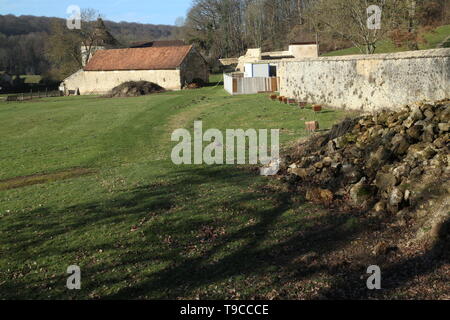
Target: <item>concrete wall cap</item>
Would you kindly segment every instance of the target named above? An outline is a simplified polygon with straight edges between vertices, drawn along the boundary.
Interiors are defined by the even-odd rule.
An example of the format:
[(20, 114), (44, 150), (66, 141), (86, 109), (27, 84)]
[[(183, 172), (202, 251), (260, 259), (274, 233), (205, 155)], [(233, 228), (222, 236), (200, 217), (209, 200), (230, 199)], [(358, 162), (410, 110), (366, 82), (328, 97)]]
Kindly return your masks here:
[(450, 57), (450, 48), (443, 48), (439, 49), (421, 50), (414, 51), (410, 51), (394, 53), (383, 54), (363, 55), (364, 54), (358, 55), (334, 56), (328, 57), (309, 58), (295, 59), (285, 59), (281, 62), (301, 62), (320, 61), (324, 62), (329, 61), (338, 61), (361, 60), (393, 60), (415, 58), (413, 59), (420, 58)]

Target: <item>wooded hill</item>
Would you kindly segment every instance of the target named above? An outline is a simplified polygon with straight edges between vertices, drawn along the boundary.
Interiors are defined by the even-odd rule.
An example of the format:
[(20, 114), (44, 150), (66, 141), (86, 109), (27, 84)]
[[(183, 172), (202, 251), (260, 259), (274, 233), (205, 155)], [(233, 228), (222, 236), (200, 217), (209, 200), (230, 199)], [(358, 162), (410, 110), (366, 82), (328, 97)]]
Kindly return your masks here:
[[(64, 23), (64, 19), (56, 18), (28, 16), (0, 15), (0, 70), (15, 74), (43, 74), (49, 70), (50, 64), (46, 57), (46, 52), (48, 45), (48, 37), (51, 32), (52, 24), (56, 22)], [(116, 39), (125, 44), (137, 41), (145, 41), (176, 38), (178, 29), (176, 26), (144, 24), (123, 22), (118, 23), (109, 21), (105, 21), (106, 27)]]

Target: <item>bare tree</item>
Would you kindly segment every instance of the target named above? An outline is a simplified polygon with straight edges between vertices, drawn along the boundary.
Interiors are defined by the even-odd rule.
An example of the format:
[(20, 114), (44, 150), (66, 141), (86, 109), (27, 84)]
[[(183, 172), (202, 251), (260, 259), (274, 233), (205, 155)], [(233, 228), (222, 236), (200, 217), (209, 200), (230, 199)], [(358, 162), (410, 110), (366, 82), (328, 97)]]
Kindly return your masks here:
[(80, 68), (82, 65), (82, 61), (80, 49), (80, 45), (82, 40), (79, 34), (72, 32), (66, 28), (65, 24), (59, 21), (55, 21), (52, 26), (51, 34), (48, 40), (48, 46), (46, 50), (46, 54), (49, 60), (52, 64), (51, 76), (57, 79), (61, 79), (69, 75)]
[(184, 26), (186, 22), (184, 17), (180, 16), (181, 17), (176, 18), (175, 23), (176, 26), (178, 27), (182, 27)]
[[(385, 39), (388, 33), (396, 28), (408, 26), (414, 30), (417, 26), (417, 20), (412, 5), (417, 2), (430, 0), (275, 0), (194, 0), (186, 21), (186, 30), (185, 37), (187, 41), (198, 44), (210, 58), (216, 58), (236, 56), (242, 53), (249, 47), (261, 47), (267, 50), (278, 50), (284, 48), (292, 39), (312, 36), (317, 39), (318, 34), (325, 39), (331, 39), (337, 44), (348, 44), (358, 47), (362, 53), (374, 53), (380, 40)], [(381, 11), (381, 24), (379, 28), (368, 28), (368, 21), (372, 13), (368, 12), (368, 8), (375, 4)]]
[(87, 62), (93, 55), (98, 48), (99, 47), (112, 47), (120, 45), (115, 38), (109, 33), (105, 25), (101, 15), (97, 10), (93, 9), (83, 9), (81, 15), (82, 25), (81, 29), (75, 31), (79, 33), (81, 41), (81, 45), (83, 50), (82, 61), (82, 66), (84, 66)]
[(64, 77), (83, 67), (86, 62), (93, 54), (98, 46), (107, 47), (119, 45), (112, 35), (107, 31), (100, 14), (95, 9), (83, 9), (81, 16), (81, 29), (77, 30), (70, 30), (66, 28), (65, 24), (59, 21), (54, 23), (52, 27), (51, 35), (49, 39), (49, 46), (47, 50), (47, 55), (52, 63), (56, 72), (58, 77)]
[[(386, 37), (387, 33), (396, 28), (409, 18), (411, 8), (410, 1), (400, 0), (376, 0), (372, 1), (364, 0), (320, 0), (308, 11), (308, 16), (315, 28), (322, 32), (330, 33), (349, 41), (363, 53), (370, 54), (374, 53), (380, 40)], [(368, 21), (372, 15), (377, 15), (379, 12), (370, 12), (368, 8), (375, 4), (380, 11), (380, 25), (373, 28), (369, 28)], [(379, 17), (375, 16), (375, 19)]]

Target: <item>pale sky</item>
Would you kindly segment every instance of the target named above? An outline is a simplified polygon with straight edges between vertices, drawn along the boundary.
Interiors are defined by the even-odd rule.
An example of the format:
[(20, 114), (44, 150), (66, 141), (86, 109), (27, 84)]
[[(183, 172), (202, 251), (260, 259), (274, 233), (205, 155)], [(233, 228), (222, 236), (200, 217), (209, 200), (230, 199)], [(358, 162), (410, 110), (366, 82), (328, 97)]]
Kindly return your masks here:
[(177, 17), (185, 16), (191, 4), (191, 0), (98, 0), (0, 0), (0, 15), (8, 14), (21, 15), (29, 15), (55, 17), (65, 18), (69, 15), (65, 12), (70, 5), (76, 5), (82, 8), (92, 8), (97, 10), (103, 15), (105, 19), (118, 22), (122, 21), (155, 24), (167, 24), (174, 25)]

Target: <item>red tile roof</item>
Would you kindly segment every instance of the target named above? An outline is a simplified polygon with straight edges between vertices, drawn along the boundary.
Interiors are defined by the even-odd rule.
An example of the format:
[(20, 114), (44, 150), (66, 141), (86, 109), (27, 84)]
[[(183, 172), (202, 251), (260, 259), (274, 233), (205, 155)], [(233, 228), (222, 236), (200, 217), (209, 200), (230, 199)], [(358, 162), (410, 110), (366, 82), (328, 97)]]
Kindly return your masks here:
[(176, 46), (172, 47), (160, 47), (138, 48), (103, 50), (97, 51), (84, 68), (85, 71), (108, 71), (131, 70), (154, 70), (175, 69), (179, 67), (192, 48), (192, 46)]

